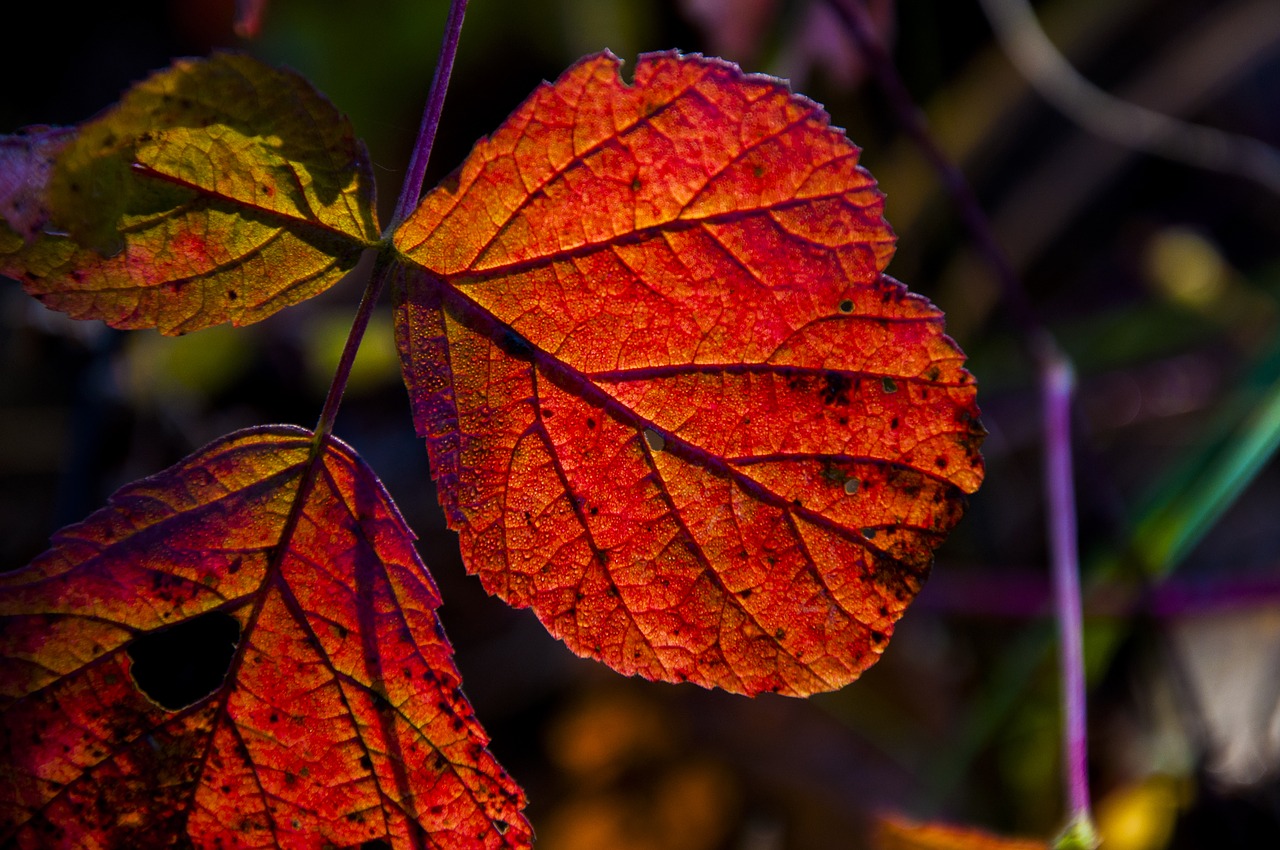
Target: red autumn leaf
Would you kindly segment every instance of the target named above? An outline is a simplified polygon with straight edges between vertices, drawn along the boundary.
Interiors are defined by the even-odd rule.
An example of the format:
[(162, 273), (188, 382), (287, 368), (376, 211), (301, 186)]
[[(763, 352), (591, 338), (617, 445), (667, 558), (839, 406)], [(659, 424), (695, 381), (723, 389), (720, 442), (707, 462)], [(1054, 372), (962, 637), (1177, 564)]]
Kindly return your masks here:
[[(484, 747), (488, 740), (461, 692), (451, 649), (435, 616), (438, 594), (413, 547), (411, 534), (376, 477), (347, 447), (330, 442), (290, 539), (278, 546), (309, 459), (313, 435), (301, 429), (276, 425), (225, 437), (158, 475), (125, 487), (98, 513), (56, 535), (53, 548), (22, 571), (0, 577), (0, 718), (0, 765), (0, 844), (7, 847), (342, 847), (380, 840), (396, 848), (529, 846), (522, 794)], [(221, 653), (225, 677), (184, 683), (171, 656), (162, 689), (149, 668), (164, 654)]]
[(765, 690), (800, 695), (842, 687), (875, 661), (982, 473), (974, 383), (936, 308), (883, 273), (894, 246), (873, 178), (857, 165), (857, 150), (817, 106), (771, 78), (747, 75), (724, 61), (666, 53), (641, 56), (632, 87), (618, 79), (618, 59), (606, 53), (581, 60), (552, 85), (541, 86), (397, 231), (394, 244), (412, 265), (399, 286), (397, 322), (405, 377), (449, 520), (460, 533), (464, 559), (488, 589), (517, 606), (529, 606), (570, 648), (625, 672), (754, 694)]
[(998, 836), (975, 828), (937, 823), (916, 823), (893, 816), (884, 816), (877, 819), (872, 835), (872, 850), (1049, 850), (1049, 844), (1041, 840)]

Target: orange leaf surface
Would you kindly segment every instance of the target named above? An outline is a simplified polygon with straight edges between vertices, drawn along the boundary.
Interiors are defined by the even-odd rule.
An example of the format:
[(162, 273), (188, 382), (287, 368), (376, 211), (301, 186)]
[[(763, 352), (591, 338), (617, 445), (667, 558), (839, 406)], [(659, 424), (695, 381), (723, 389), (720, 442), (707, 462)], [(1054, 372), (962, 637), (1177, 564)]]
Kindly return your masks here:
[(155, 327), (172, 335), (226, 322), (248, 324), (327, 289), (353, 266), (363, 250), (378, 239), (372, 174), (367, 154), (345, 118), (303, 78), (242, 55), (220, 53), (208, 59), (182, 60), (131, 89), (115, 107), (73, 131), (46, 131), (0, 138), (0, 198), (11, 199), (0, 227), (0, 272), (20, 279), (28, 293), (73, 317), (101, 319), (119, 328)]
[[(379, 840), (398, 847), (456, 847), (528, 846), (522, 794), (485, 749), (488, 740), (461, 692), (450, 648), (435, 614), (438, 593), (413, 548), (411, 534), (376, 477), (347, 447), (331, 441), (288, 544), (278, 545), (309, 458), (312, 434), (280, 425), (225, 437), (158, 475), (125, 487), (98, 513), (56, 535), (53, 548), (23, 570), (0, 577), (0, 765), (0, 845), (25, 848), (82, 847), (339, 848)], [(225, 677), (161, 695), (148, 669), (157, 653), (205, 653), (222, 649)], [(170, 660), (169, 679), (180, 678), (182, 666)]]
[(533, 94), (397, 231), (394, 243), (410, 264), (399, 286), (397, 323), (405, 377), (449, 520), (460, 533), (465, 562), (491, 592), (534, 611), (571, 648), (624, 672), (754, 694), (765, 690), (800, 695), (842, 687), (875, 661), (982, 473), (975, 385), (936, 308), (884, 274), (894, 243), (873, 178), (856, 163), (858, 152), (818, 106), (771, 78), (747, 75), (724, 61), (668, 53), (641, 56), (632, 87), (621, 82), (615, 56), (588, 57)]
[(1049, 843), (1041, 840), (998, 836), (975, 828), (936, 823), (916, 823), (890, 816), (877, 819), (872, 838), (872, 847), (876, 850), (1049, 850)]

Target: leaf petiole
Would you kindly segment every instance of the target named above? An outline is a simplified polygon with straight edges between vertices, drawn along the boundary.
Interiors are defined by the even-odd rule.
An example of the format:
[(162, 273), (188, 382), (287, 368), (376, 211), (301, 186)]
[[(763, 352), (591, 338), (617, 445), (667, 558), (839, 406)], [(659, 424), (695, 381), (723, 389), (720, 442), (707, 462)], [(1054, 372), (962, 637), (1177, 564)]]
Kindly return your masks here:
[[(417, 139), (392, 219), (384, 231), (384, 245), (389, 245), (390, 234), (413, 209), (421, 193), (423, 179), (434, 141), (455, 58), (468, 0), (452, 0), (432, 84), (424, 110)], [(318, 456), (325, 439), (331, 433), (358, 349), (391, 270), (394, 254), (390, 247), (384, 247), (380, 252), (359, 306), (333, 378), (315, 429), (314, 455)]]

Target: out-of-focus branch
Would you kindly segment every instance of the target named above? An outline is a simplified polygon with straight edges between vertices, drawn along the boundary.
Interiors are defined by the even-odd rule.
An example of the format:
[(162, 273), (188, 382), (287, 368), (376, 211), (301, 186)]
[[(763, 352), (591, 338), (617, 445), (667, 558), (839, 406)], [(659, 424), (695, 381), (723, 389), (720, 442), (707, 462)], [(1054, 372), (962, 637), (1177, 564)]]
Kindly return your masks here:
[[(1045, 34), (1026, 0), (980, 0), (999, 42), (1012, 63), (1047, 101), (1090, 132), (1116, 143), (1212, 170), (1246, 177), (1280, 195), (1280, 151), (1256, 139), (1190, 123), (1118, 98), (1091, 84), (1066, 60)], [(1273, 4), (1268, 14), (1276, 14)]]
[(1044, 422), (1046, 510), (1061, 652), (1062, 692), (1065, 720), (1063, 739), (1065, 799), (1069, 815), (1066, 828), (1054, 845), (1057, 850), (1092, 850), (1098, 843), (1092, 820), (1087, 769), (1086, 706), (1087, 697), (1084, 667), (1074, 479), (1072, 469), (1071, 404), (1074, 379), (1070, 362), (1034, 311), (1024, 285), (995, 236), (988, 219), (960, 169), (945, 156), (929, 132), (890, 56), (877, 39), (862, 0), (829, 0), (864, 58), (906, 132), (914, 139), (939, 174), (967, 229), (1001, 282), (1007, 305), (1019, 321), (1024, 342), (1039, 368)]

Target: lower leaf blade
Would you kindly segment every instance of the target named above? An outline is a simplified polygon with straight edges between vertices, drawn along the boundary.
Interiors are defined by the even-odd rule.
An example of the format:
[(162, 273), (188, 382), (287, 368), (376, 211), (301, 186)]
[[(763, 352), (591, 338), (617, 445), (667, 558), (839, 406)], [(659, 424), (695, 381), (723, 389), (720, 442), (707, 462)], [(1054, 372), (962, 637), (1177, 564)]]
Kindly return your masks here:
[[(349, 846), (377, 839), (398, 847), (528, 846), (523, 794), (485, 749), (488, 739), (462, 693), (451, 650), (435, 615), (439, 595), (413, 547), (411, 534), (375, 476), (347, 447), (329, 442), (291, 538), (279, 540), (311, 455), (311, 433), (277, 426), (229, 435), (159, 475), (123, 488), (108, 507), (56, 536), (52, 549), (25, 569), (0, 579), (3, 735), (0, 754), (9, 781), (0, 784), (0, 840), (22, 847), (101, 845), (109, 847), (210, 846)], [(172, 623), (189, 623), (211, 613), (234, 619), (240, 637), (221, 686), (189, 705), (167, 707), (141, 685), (130, 649), (151, 635), (177, 639)]]

